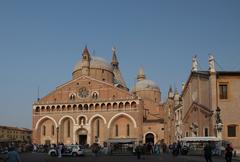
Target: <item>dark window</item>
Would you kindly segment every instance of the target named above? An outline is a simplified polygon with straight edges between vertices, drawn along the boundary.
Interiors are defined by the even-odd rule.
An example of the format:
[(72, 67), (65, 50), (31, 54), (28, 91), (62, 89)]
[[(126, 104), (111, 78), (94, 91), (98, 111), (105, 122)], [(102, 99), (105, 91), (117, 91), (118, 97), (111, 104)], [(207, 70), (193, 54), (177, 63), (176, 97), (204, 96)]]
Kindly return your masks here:
[(204, 136), (207, 136), (205, 137), (209, 136), (208, 133), (208, 128), (204, 128)]
[(229, 125), (228, 128), (228, 137), (236, 137), (236, 125)]
[(100, 122), (98, 118), (97, 123), (97, 129), (96, 136), (99, 137), (100, 135)]
[(186, 137), (190, 136), (189, 135), (187, 131), (186, 133)]
[(219, 95), (220, 99), (227, 99), (228, 98), (227, 93), (227, 85), (226, 84), (224, 85), (219, 85)]
[(55, 132), (54, 129), (55, 129), (53, 124), (52, 126), (52, 135), (53, 137)]
[(131, 125), (127, 124), (127, 136), (130, 136), (130, 126)]
[(70, 120), (68, 120), (67, 127), (67, 136), (70, 137)]
[(118, 125), (116, 125), (115, 128), (115, 135), (118, 136)]
[(47, 135), (46, 134), (46, 126), (44, 124), (43, 129), (43, 136)]

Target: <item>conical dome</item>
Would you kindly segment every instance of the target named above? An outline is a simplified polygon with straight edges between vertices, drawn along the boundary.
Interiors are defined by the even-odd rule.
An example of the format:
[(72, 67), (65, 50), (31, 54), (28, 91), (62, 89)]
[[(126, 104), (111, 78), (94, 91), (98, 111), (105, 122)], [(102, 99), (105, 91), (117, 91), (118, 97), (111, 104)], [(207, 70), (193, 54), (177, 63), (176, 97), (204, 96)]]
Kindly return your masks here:
[(147, 79), (146, 78), (143, 67), (141, 67), (137, 76), (138, 81), (137, 82), (134, 87), (133, 91), (138, 92), (136, 91), (151, 90), (156, 91), (160, 91), (160, 88), (159, 87), (154, 81)]

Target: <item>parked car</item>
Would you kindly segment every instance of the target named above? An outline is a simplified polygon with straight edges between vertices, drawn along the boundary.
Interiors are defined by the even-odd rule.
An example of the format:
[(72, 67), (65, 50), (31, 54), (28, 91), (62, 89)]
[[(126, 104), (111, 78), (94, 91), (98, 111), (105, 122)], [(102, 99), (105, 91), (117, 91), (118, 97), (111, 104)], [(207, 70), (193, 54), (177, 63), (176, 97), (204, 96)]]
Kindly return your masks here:
[[(62, 156), (77, 156), (84, 155), (84, 149), (78, 145), (65, 145), (62, 150)], [(58, 155), (58, 151), (57, 148), (53, 148), (49, 150), (48, 154), (52, 156), (56, 156)]]

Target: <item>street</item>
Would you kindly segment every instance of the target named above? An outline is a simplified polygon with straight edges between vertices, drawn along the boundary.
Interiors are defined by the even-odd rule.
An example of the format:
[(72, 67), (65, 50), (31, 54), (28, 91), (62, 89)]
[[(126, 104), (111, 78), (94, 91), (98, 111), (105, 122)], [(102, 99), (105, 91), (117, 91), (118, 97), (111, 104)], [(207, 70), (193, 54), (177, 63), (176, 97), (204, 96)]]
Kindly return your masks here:
[[(167, 162), (174, 162), (172, 161), (181, 162), (205, 162), (204, 158), (200, 156), (179, 156), (175, 157), (170, 154), (162, 154), (159, 156), (152, 156), (148, 155), (143, 157), (139, 160), (134, 156), (96, 156), (98, 157), (92, 156), (70, 157), (63, 157), (61, 158), (48, 156), (47, 154), (43, 153), (24, 153), (19, 155), (22, 157), (22, 162), (77, 162), (81, 161), (88, 162), (128, 162), (147, 161), (156, 162), (158, 161)], [(224, 158), (220, 157), (213, 157), (213, 162), (225, 162)], [(239, 160), (233, 160), (233, 162), (237, 162)]]

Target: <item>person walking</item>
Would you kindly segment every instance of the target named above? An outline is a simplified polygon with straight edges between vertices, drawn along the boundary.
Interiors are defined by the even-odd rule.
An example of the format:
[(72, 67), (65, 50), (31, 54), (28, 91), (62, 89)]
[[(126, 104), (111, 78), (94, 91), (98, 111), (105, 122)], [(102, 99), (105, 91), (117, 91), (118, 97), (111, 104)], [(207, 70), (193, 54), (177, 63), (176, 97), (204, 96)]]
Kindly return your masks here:
[(63, 144), (61, 143), (62, 144), (58, 144), (57, 148), (58, 152), (58, 158), (61, 158), (62, 156)]
[(233, 153), (233, 149), (231, 145), (229, 144), (227, 144), (227, 147), (225, 149), (225, 156), (226, 162), (231, 162), (232, 160)]
[(212, 149), (210, 143), (209, 141), (209, 143), (205, 145), (204, 150), (204, 156), (206, 160), (206, 162), (212, 162)]
[(8, 151), (5, 161), (6, 162), (21, 162), (20, 156), (19, 155), (17, 151), (16, 152), (14, 147), (10, 147), (9, 149), (9, 153)]
[(135, 153), (136, 151), (137, 159), (141, 159), (141, 151), (142, 153), (141, 146), (139, 144), (136, 148)]

